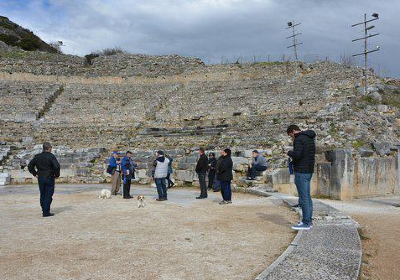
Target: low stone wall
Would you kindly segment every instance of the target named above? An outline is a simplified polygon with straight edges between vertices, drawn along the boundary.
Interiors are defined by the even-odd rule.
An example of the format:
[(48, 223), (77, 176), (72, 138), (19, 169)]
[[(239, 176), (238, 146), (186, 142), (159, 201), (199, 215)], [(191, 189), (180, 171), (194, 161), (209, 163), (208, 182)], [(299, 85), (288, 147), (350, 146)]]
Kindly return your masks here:
[(317, 166), (317, 182), (316, 191), (317, 195), (343, 200), (356, 198), (381, 196), (398, 194), (398, 165), (396, 157), (353, 157), (351, 149), (341, 149), (333, 151), (327, 152), (327, 161), (318, 163)]

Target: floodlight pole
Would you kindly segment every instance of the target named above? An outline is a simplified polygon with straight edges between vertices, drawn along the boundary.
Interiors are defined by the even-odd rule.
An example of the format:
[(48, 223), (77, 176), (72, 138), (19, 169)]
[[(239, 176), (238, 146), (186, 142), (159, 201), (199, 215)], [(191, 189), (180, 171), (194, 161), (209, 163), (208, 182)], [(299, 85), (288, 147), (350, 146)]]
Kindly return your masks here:
[(368, 51), (368, 38), (373, 37), (379, 35), (379, 33), (368, 35), (368, 30), (369, 30), (375, 27), (373, 26), (368, 27), (367, 24), (368, 23), (379, 19), (378, 14), (373, 14), (374, 19), (367, 20), (367, 14), (364, 14), (364, 21), (359, 23), (354, 24), (350, 27), (354, 27), (360, 25), (364, 25), (364, 37), (352, 40), (352, 42), (358, 41), (360, 40), (364, 40), (364, 49), (363, 53), (361, 53), (353, 55), (353, 57), (357, 56), (364, 55), (364, 85), (364, 94), (367, 94), (368, 86), (368, 54), (377, 51), (379, 51), (379, 46), (378, 48), (374, 50)]
[(295, 62), (295, 76), (299, 75), (298, 74), (298, 53), (297, 46), (303, 44), (297, 42), (297, 36), (303, 34), (301, 33), (296, 33), (295, 27), (300, 25), (302, 23), (296, 23), (293, 21), (289, 23), (288, 22), (288, 27), (285, 29), (292, 29), (292, 36), (287, 37), (286, 39), (294, 38), (293, 39), (293, 45), (286, 47), (289, 48), (294, 48)]

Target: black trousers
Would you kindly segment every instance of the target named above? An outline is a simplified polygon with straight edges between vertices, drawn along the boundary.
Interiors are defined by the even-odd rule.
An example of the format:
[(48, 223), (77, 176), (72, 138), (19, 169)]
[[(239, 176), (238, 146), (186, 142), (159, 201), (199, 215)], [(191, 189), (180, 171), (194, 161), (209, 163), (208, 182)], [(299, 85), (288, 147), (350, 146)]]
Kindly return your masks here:
[(123, 197), (125, 198), (129, 198), (130, 196), (131, 181), (132, 180), (127, 178), (129, 177), (124, 176), (123, 193)]
[(174, 185), (173, 181), (170, 179), (171, 174), (169, 172), (166, 178), (168, 183), (168, 188), (175, 186)]
[(201, 192), (200, 197), (202, 197), (206, 198), (207, 196), (207, 187), (205, 177), (206, 177), (206, 173), (198, 173), (199, 180)]
[(55, 179), (52, 177), (39, 177), (38, 180), (39, 187), (40, 193), (40, 204), (42, 209), (43, 215), (48, 215), (50, 212), (50, 208), (53, 198), (52, 200), (53, 193), (54, 195)]
[(216, 174), (215, 170), (210, 170), (208, 174), (208, 188), (211, 189), (213, 188), (213, 186), (215, 179), (215, 174)]

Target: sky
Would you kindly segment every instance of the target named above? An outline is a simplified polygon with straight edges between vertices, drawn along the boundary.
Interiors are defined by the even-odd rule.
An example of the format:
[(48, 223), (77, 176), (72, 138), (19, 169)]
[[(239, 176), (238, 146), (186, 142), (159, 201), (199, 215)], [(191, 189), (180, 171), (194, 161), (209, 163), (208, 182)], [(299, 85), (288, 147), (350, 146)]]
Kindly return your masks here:
[[(0, 14), (31, 30), (47, 42), (64, 41), (63, 52), (69, 54), (83, 55), (106, 48), (119, 47), (131, 53), (152, 54), (178, 54), (183, 56), (200, 57), (205, 63), (213, 63), (241, 61), (280, 61), (284, 59), (294, 59), (293, 50), (287, 48), (291, 43), (286, 37), (290, 36), (290, 30), (286, 29), (288, 21), (302, 22), (297, 31), (302, 33), (298, 40), (304, 44), (299, 46), (299, 59), (308, 62), (318, 59), (327, 59), (339, 61), (342, 56), (349, 56), (363, 51), (363, 41), (351, 42), (355, 38), (363, 37), (362, 26), (351, 28), (352, 24), (362, 21), (365, 12), (370, 19), (373, 13), (379, 13), (380, 20), (373, 22), (376, 27), (370, 31), (381, 34), (370, 39), (369, 48), (373, 49), (380, 45), (381, 50), (370, 55), (370, 65), (379, 74), (383, 76), (400, 77), (400, 0), (381, 1), (377, 0), (280, 0), (118, 0), (0, 0)], [(362, 63), (364, 58), (359, 58), (354, 63)]]

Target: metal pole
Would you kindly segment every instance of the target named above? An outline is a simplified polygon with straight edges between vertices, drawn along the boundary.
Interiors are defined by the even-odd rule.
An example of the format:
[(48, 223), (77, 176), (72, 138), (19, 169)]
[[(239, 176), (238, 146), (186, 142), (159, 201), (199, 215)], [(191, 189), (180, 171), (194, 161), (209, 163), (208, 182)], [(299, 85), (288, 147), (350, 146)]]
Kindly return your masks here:
[(293, 41), (295, 57), (295, 76), (299, 75), (298, 74), (298, 63), (297, 46), (297, 42), (295, 34), (295, 23), (293, 20), (292, 32), (293, 30)]
[(368, 56), (367, 49), (367, 37), (368, 33), (367, 26), (367, 16), (368, 15), (364, 14), (364, 23), (365, 35), (364, 44), (365, 62), (364, 79), (364, 94), (367, 94), (368, 84), (368, 75), (367, 73), (368, 69), (368, 65), (367, 54)]

